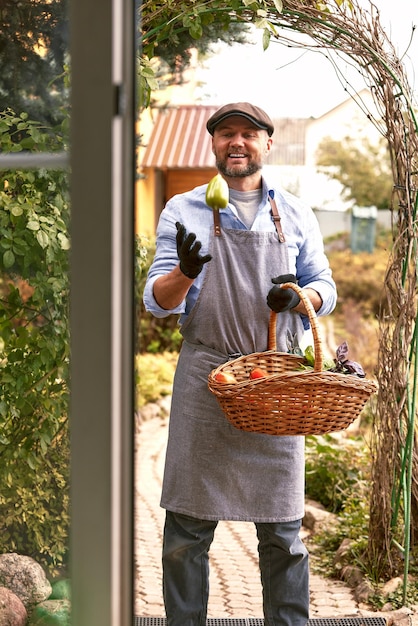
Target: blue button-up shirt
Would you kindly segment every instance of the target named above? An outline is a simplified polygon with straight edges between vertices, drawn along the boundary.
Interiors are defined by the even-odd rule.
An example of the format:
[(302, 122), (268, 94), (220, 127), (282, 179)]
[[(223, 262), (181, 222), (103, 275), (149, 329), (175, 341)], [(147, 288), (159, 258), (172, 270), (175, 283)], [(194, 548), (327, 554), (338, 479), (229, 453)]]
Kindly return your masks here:
[[(323, 241), (318, 222), (311, 208), (294, 196), (263, 178), (262, 185), (262, 200), (251, 228), (254, 231), (275, 231), (268, 194), (274, 195), (289, 252), (289, 271), (296, 275), (300, 287), (309, 287), (317, 291), (322, 299), (322, 305), (317, 316), (329, 314), (335, 307), (337, 295), (328, 260), (324, 252)], [(157, 278), (170, 272), (179, 262), (177, 254), (176, 238), (177, 230), (175, 225), (177, 221), (183, 224), (188, 232), (193, 232), (202, 245), (201, 255), (209, 253), (210, 232), (213, 221), (212, 209), (206, 204), (205, 197), (207, 185), (205, 184), (185, 193), (176, 195), (168, 201), (160, 217), (157, 229), (157, 242), (156, 253), (148, 274), (143, 297), (145, 309), (157, 317), (164, 317), (170, 314), (180, 314), (180, 323), (184, 322), (197, 299), (208, 264), (204, 265), (203, 269), (192, 285), (185, 300), (174, 309), (168, 310), (160, 308), (153, 295), (153, 284)], [(235, 207), (230, 202), (226, 208), (220, 210), (221, 227), (225, 229), (248, 229), (239, 217)], [(257, 270), (255, 258), (255, 280)], [(303, 325), (308, 326), (306, 318)]]

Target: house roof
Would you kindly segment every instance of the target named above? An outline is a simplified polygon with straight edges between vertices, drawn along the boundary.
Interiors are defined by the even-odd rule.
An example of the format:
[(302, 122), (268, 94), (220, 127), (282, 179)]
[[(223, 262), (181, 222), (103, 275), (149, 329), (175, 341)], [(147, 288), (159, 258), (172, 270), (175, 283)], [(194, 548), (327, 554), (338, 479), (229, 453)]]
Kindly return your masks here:
[(142, 167), (171, 168), (191, 168), (214, 167), (214, 158), (211, 147), (211, 137), (206, 128), (206, 123), (209, 118), (219, 107), (203, 105), (181, 105), (183, 106), (161, 109), (159, 113), (141, 163)]
[[(209, 118), (219, 107), (207, 105), (183, 105), (176, 107), (168, 107), (160, 110), (143, 157), (140, 162), (143, 168), (199, 168), (214, 167), (214, 157), (212, 151), (211, 137), (206, 128), (206, 123)], [(274, 120), (275, 132), (272, 150), (267, 160), (269, 165), (303, 165), (305, 161), (305, 133), (306, 127), (310, 120), (285, 118), (285, 119)]]
[(281, 118), (273, 120), (275, 130), (273, 137), (273, 144), (270, 152), (265, 162), (270, 165), (305, 165), (305, 159), (306, 129), (311, 120), (304, 118)]

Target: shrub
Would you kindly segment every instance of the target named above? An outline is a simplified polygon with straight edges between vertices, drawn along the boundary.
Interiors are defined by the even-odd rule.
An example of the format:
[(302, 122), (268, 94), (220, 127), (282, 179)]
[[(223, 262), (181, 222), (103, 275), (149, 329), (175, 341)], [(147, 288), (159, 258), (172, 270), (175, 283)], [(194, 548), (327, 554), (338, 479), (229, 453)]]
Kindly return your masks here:
[(352, 491), (359, 495), (364, 493), (369, 477), (369, 468), (370, 460), (362, 438), (358, 439), (328, 434), (319, 436), (306, 436), (306, 492), (309, 497), (320, 503), (328, 510), (332, 512), (340, 512)]
[(327, 574), (331, 576), (336, 574), (334, 563), (335, 553), (345, 538), (350, 540), (346, 560), (367, 571), (367, 564), (364, 558), (368, 540), (370, 470), (370, 456), (363, 438), (349, 437), (337, 434), (306, 437), (306, 492), (308, 496), (320, 503), (328, 510), (337, 514), (332, 529), (328, 526), (314, 535), (312, 553), (315, 557), (312, 564), (322, 575)]
[(136, 326), (136, 333), (137, 337), (136, 348), (137, 353), (151, 352), (152, 353), (177, 352), (181, 346), (182, 338), (179, 330), (178, 321), (179, 315), (170, 315), (165, 318), (157, 318), (146, 311), (142, 301), (143, 293), (147, 274), (155, 253), (155, 241), (151, 241), (145, 238), (138, 237), (136, 248), (136, 317), (137, 321)]
[(354, 254), (350, 249), (336, 250), (328, 253), (330, 263), (338, 290), (337, 314), (348, 302), (354, 302), (361, 306), (362, 316), (376, 318), (379, 314), (385, 271), (388, 263), (390, 246), (390, 235), (385, 232), (380, 232), (376, 247), (372, 254), (365, 252)]
[[(31, 556), (52, 569), (62, 565), (67, 556), (69, 523), (68, 492), (69, 445), (68, 436), (69, 322), (68, 309), (69, 283), (68, 227), (69, 217), (68, 175), (65, 171), (40, 169), (33, 171), (1, 171), (0, 176), (0, 271), (2, 278), (0, 288), (0, 485), (0, 552), (17, 551)], [(61, 150), (65, 148), (64, 126), (54, 131), (43, 128), (24, 113), (17, 117), (11, 110), (0, 113), (0, 150), (4, 152)]]
[(136, 356), (136, 361), (137, 383), (136, 388), (137, 406), (140, 407), (150, 402), (154, 402), (160, 398), (171, 394), (175, 368), (177, 361), (177, 353), (171, 352), (165, 352), (159, 355), (142, 353)]
[(344, 341), (348, 342), (350, 358), (362, 364), (367, 377), (372, 377), (376, 374), (379, 348), (379, 336), (378, 319), (383, 289), (384, 278), (388, 262), (391, 243), (391, 234), (386, 231), (379, 231), (374, 252), (354, 254), (348, 249), (329, 251), (328, 255), (338, 291), (338, 299), (335, 311), (330, 317), (323, 320), (325, 327), (331, 326), (333, 332), (335, 345), (339, 345)]

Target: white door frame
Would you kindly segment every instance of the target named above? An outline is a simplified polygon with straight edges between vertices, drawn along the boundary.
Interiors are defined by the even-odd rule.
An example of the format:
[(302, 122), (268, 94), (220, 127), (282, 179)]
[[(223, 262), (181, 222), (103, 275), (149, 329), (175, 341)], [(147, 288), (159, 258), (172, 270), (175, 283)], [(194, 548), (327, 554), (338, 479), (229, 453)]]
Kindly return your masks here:
[(135, 2), (129, 0), (71, 0), (70, 18), (72, 94), (71, 127), (71, 287), (71, 386), (70, 417), (71, 439), (71, 533), (70, 550), (72, 597), (72, 623), (76, 626), (131, 626), (133, 622), (133, 414), (134, 407), (133, 328), (133, 301), (134, 173), (135, 169), (134, 130)]

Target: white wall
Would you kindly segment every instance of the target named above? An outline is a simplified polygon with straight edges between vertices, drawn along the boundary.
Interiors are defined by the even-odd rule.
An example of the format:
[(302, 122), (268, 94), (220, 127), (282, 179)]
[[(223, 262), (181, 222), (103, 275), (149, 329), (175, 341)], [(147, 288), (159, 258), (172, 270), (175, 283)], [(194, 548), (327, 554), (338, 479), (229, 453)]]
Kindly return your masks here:
[[(315, 214), (318, 220), (323, 237), (327, 238), (339, 233), (351, 232), (351, 211), (347, 211), (343, 212), (339, 211), (324, 211), (316, 210)], [(376, 221), (377, 225), (390, 229), (391, 225), (391, 212), (388, 210), (381, 210), (377, 212), (377, 217)]]
[(276, 166), (272, 165), (263, 167), (265, 172), (273, 181), (277, 181), (283, 188), (297, 196), (312, 208), (322, 210), (345, 211), (352, 207), (352, 202), (344, 201), (342, 197), (343, 188), (339, 182), (331, 179), (324, 174), (318, 172), (314, 166)]
[(358, 97), (361, 108), (351, 97), (319, 118), (311, 120), (306, 130), (305, 159), (305, 164), (309, 166), (315, 166), (316, 162), (316, 155), (319, 144), (326, 138), (331, 138), (333, 140), (342, 140), (346, 137), (357, 138), (359, 142), (366, 138), (372, 144), (378, 143), (381, 135), (375, 126), (367, 117), (366, 112), (375, 118), (381, 119), (376, 109), (372, 96), (368, 90), (363, 90)]

